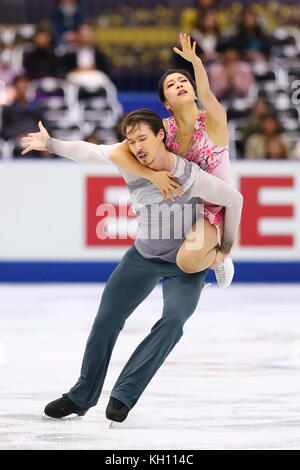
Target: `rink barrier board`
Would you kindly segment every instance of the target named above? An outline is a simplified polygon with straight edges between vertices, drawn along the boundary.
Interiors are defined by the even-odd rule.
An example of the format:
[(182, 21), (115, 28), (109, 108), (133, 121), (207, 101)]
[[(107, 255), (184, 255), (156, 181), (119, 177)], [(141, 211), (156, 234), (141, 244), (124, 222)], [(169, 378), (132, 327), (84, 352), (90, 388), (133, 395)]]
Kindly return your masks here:
[[(73, 283), (80, 282), (89, 283), (106, 282), (111, 274), (118, 264), (118, 262), (0, 262), (0, 282), (5, 283), (37, 283), (52, 282), (63, 283), (67, 282)], [(235, 270), (234, 283), (296, 283), (300, 282), (300, 262), (235, 262)], [(207, 282), (215, 283), (215, 278), (214, 273), (210, 270), (206, 279)]]
[[(0, 282), (105, 282), (135, 238), (128, 235), (135, 220), (131, 213), (130, 194), (115, 165), (81, 165), (68, 161), (26, 161), (16, 162), (1, 162), (0, 181)], [(233, 253), (236, 269), (235, 282), (300, 282), (300, 162), (231, 162), (231, 184), (244, 194), (244, 204), (238, 243)], [(114, 236), (100, 238), (98, 229), (104, 219), (108, 219), (108, 226)], [(101, 214), (97, 210), (108, 204), (114, 211), (114, 217)], [(211, 272), (207, 280), (215, 281)]]

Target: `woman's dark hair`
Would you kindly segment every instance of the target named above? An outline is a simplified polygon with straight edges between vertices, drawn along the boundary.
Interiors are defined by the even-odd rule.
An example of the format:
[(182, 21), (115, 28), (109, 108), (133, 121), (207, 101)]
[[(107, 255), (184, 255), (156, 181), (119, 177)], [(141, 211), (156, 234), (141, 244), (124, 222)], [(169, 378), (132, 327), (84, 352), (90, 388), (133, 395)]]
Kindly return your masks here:
[(166, 79), (168, 75), (175, 73), (179, 73), (183, 75), (189, 80), (192, 85), (196, 95), (197, 97), (197, 89), (195, 81), (191, 73), (184, 69), (168, 69), (163, 75), (160, 79), (158, 85), (158, 90), (159, 98), (162, 103), (165, 103), (166, 99), (163, 88), (165, 80)]
[[(140, 110), (133, 111), (127, 114), (123, 119), (121, 123), (121, 129), (122, 133), (126, 138), (126, 131), (128, 127), (132, 130), (134, 129), (142, 123), (147, 124), (156, 137), (160, 129), (164, 129), (163, 121), (156, 113), (149, 109), (138, 109)], [(165, 136), (163, 141), (165, 144)]]

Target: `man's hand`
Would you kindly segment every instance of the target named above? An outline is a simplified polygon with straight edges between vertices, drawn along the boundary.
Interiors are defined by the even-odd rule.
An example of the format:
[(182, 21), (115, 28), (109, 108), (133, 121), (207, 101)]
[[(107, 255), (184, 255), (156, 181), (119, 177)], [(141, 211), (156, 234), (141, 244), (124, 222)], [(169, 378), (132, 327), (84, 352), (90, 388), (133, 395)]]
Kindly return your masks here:
[(196, 41), (193, 41), (193, 45), (191, 45), (191, 37), (185, 33), (180, 33), (180, 42), (182, 47), (182, 51), (176, 47), (173, 48), (173, 51), (189, 62), (193, 63), (196, 61), (201, 61), (201, 59), (197, 56), (196, 51)]
[(45, 151), (46, 149), (46, 143), (49, 137), (50, 137), (47, 131), (43, 126), (41, 121), (39, 121), (38, 126), (40, 130), (40, 132), (36, 133), (31, 133), (27, 134), (27, 137), (22, 138), (22, 146), (26, 148), (22, 151), (22, 155), (23, 155), (33, 150)]

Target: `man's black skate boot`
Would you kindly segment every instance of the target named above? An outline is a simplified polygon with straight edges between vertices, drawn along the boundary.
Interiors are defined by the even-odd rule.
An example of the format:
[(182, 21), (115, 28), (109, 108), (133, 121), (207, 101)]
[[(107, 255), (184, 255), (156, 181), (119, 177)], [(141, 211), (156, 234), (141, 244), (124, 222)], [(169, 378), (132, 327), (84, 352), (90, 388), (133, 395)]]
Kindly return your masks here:
[(119, 400), (113, 397), (110, 397), (110, 399), (106, 409), (106, 418), (112, 421), (121, 422), (123, 422), (126, 418), (130, 410), (129, 409), (126, 405)]
[(66, 394), (62, 394), (62, 398), (55, 400), (51, 402), (45, 407), (44, 411), (47, 416), (54, 418), (62, 418), (69, 415), (74, 413), (80, 416), (84, 416), (88, 409), (84, 409), (79, 407), (72, 402)]

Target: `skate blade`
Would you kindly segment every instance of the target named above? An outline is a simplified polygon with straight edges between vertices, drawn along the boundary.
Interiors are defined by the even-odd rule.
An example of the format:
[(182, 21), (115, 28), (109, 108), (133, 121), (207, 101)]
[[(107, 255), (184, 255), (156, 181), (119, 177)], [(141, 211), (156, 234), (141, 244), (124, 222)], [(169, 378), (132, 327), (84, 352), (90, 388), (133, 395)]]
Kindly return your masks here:
[(111, 429), (121, 429), (123, 427), (123, 423), (121, 422), (111, 421), (108, 428)]

